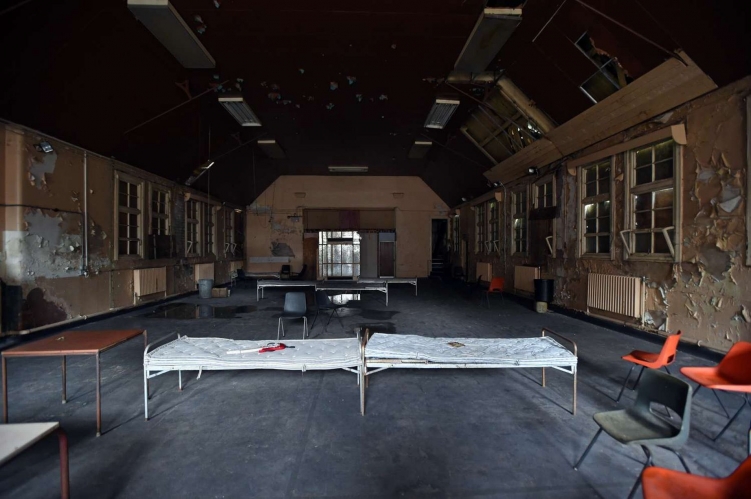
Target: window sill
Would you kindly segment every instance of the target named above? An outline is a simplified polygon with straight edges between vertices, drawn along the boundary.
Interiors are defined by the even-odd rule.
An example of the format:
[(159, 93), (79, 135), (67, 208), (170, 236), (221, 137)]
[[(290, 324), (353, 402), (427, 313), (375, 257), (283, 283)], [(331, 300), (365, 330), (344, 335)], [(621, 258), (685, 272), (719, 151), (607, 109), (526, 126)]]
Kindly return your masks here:
[(670, 255), (661, 255), (639, 254), (633, 254), (635, 255), (630, 255), (624, 260), (629, 261), (640, 261), (662, 263), (668, 263), (670, 264), (677, 263), (675, 258)]
[(613, 260), (611, 253), (585, 253), (580, 256), (580, 259), (590, 259), (609, 260)]

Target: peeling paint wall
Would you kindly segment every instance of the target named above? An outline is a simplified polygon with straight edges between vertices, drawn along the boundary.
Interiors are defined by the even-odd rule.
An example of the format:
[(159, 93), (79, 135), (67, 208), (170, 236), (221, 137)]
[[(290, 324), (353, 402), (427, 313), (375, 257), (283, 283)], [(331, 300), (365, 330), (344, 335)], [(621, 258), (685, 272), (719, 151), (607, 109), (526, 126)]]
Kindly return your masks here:
[[(751, 341), (751, 269), (744, 265), (746, 248), (746, 143), (745, 100), (751, 93), (751, 76), (678, 107), (655, 121), (643, 123), (575, 154), (568, 160), (585, 156), (671, 125), (683, 123), (686, 128), (686, 145), (682, 147), (682, 184), (681, 263), (626, 260), (619, 233), (624, 227), (624, 154), (615, 155), (613, 163), (614, 193), (613, 259), (577, 258), (579, 210), (576, 169), (568, 169), (565, 162), (540, 168), (542, 173), (555, 172), (558, 211), (555, 221), (555, 256), (549, 256), (541, 263), (543, 274), (556, 280), (555, 303), (571, 309), (586, 311), (587, 274), (596, 273), (644, 277), (647, 286), (644, 322), (635, 326), (662, 334), (683, 330), (685, 340), (725, 352), (738, 340)], [(461, 231), (469, 246), (469, 274), (474, 276), (476, 262), (492, 262), (494, 275), (506, 277), (506, 290), (513, 289), (514, 265), (531, 264), (531, 258), (504, 254), (511, 244), (510, 195), (502, 203), (507, 211), (505, 248), (491, 255), (474, 253), (475, 215), (469, 204), (461, 207)], [(509, 193), (518, 186), (534, 182), (538, 178), (526, 177), (506, 186)], [(530, 230), (529, 246), (546, 244), (542, 239), (535, 240)], [(460, 257), (455, 253), (452, 264), (461, 265)]]
[[(218, 255), (184, 258), (183, 199), (186, 193), (201, 194), (114, 160), (105, 158), (17, 125), (1, 125), (2, 146), (0, 157), (0, 281), (19, 290), (18, 298), (7, 298), (22, 301), (4, 310), (19, 310), (19, 316), (2, 323), (13, 324), (16, 330), (30, 329), (134, 305), (133, 268), (168, 267), (168, 296), (195, 290), (193, 268), (196, 263), (215, 262), (215, 279), (218, 284), (228, 282), (230, 256), (224, 253), (224, 208), (217, 211), (215, 242)], [(115, 258), (115, 170), (142, 181), (142, 223), (147, 235), (150, 225), (150, 188), (155, 185), (170, 191), (172, 230), (176, 252), (174, 258)], [(86, 152), (89, 192), (84, 191), (84, 156)], [(46, 153), (38, 146), (42, 142), (50, 143), (54, 151)], [(143, 238), (145, 256), (150, 252), (150, 239)], [(88, 205), (88, 222), (85, 228), (84, 202)], [(88, 248), (88, 266), (85, 257), (85, 247)]]
[[(427, 276), (430, 270), (431, 250), (431, 218), (447, 218), (448, 208), (436, 194), (418, 177), (332, 176), (280, 176), (247, 210), (247, 242), (246, 257), (289, 257), (294, 271), (299, 271), (303, 264), (303, 210), (310, 208), (395, 209), (397, 242), (396, 251), (396, 276), (422, 277)], [(247, 263), (246, 267), (252, 271), (279, 270), (280, 263)], [(299, 218), (289, 217), (298, 214)]]

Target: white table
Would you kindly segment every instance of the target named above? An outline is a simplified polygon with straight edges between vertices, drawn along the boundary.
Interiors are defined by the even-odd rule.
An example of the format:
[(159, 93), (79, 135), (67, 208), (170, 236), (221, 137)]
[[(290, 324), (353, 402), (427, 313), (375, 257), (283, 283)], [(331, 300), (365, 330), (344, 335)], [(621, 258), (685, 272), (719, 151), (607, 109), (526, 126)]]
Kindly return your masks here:
[(368, 282), (348, 280), (303, 281), (289, 280), (259, 280), (257, 283), (257, 301), (264, 298), (264, 288), (285, 288), (312, 287), (316, 290), (343, 291), (355, 292), (370, 291), (383, 292), (386, 296), (386, 304), (388, 307), (388, 284), (384, 282)]
[(6, 424), (0, 425), (0, 465), (6, 463), (52, 433), (57, 433), (59, 441), (60, 457), (61, 489), (61, 497), (65, 499), (69, 498), (68, 442), (66, 433), (60, 427), (59, 422), (48, 422), (44, 423), (34, 423)]
[(358, 282), (369, 283), (373, 283), (380, 284), (384, 283), (388, 286), (390, 284), (412, 284), (415, 288), (415, 296), (417, 296), (417, 278), (416, 277), (412, 278), (360, 278)]
[(280, 280), (258, 280), (256, 284), (257, 286), (257, 301), (264, 297), (264, 289), (268, 287), (282, 288), (305, 287), (316, 287), (317, 282), (315, 281)]

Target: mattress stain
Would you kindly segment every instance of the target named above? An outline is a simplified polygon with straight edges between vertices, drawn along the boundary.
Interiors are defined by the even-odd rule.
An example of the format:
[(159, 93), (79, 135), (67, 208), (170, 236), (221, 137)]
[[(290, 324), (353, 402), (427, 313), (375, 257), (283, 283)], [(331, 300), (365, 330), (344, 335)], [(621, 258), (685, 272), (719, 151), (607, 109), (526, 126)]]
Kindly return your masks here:
[(238, 314), (246, 314), (254, 312), (258, 309), (254, 306), (216, 306), (205, 304), (197, 304), (178, 302), (159, 306), (152, 311), (141, 316), (148, 318), (156, 318), (186, 320), (205, 319), (228, 319), (241, 318)]

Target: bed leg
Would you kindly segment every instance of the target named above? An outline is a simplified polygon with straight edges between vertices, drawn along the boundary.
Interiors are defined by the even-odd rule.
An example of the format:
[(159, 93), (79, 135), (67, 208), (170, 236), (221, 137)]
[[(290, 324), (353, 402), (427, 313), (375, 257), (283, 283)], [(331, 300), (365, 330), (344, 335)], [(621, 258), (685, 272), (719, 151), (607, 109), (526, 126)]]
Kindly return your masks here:
[(573, 398), (572, 415), (576, 415), (577, 399), (577, 376), (578, 372), (576, 368), (575, 366), (573, 376), (574, 376), (573, 383)]
[(546, 387), (546, 372), (544, 366), (542, 369), (542, 382), (541, 386), (544, 387)]
[(145, 415), (145, 419), (147, 422), (149, 418), (148, 415), (148, 400), (149, 396), (148, 377), (148, 370), (144, 368), (144, 405)]
[(181, 391), (183, 390), (182, 377), (181, 370), (178, 370), (178, 383), (179, 391)]
[(364, 416), (365, 412), (365, 391), (367, 380), (366, 373), (366, 369), (362, 366), (360, 373), (360, 403), (361, 415)]

